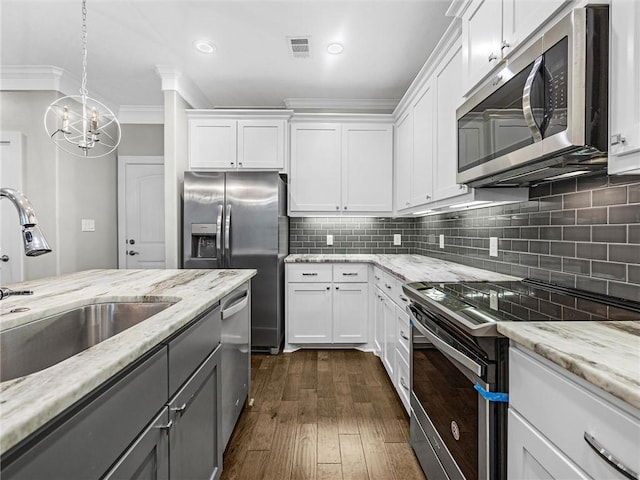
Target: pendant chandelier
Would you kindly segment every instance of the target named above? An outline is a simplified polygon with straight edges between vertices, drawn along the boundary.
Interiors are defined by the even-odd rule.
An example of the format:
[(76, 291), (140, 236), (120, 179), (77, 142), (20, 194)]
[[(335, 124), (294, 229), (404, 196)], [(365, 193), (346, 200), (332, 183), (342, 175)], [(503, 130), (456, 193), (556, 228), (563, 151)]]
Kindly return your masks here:
[(82, 0), (82, 77), (80, 95), (66, 96), (58, 99), (48, 106), (44, 118), (45, 128), (49, 136), (58, 148), (77, 156), (88, 158), (98, 158), (113, 152), (117, 147), (120, 141), (121, 133), (120, 126), (115, 116), (110, 109), (100, 102), (90, 97), (87, 88), (87, 49), (86, 0)]

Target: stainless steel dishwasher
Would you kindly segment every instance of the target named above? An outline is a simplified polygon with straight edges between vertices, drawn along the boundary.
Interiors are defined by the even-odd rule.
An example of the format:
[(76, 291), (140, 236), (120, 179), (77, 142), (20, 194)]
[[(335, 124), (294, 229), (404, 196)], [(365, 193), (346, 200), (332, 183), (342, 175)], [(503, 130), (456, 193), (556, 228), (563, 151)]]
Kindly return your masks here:
[(222, 433), (223, 449), (226, 447), (237, 421), (247, 399), (250, 385), (250, 350), (251, 340), (250, 336), (251, 328), (251, 294), (250, 283), (248, 282), (235, 290), (221, 300), (221, 311), (222, 323), (221, 340), (222, 352), (221, 367), (222, 385), (221, 389), (222, 397)]

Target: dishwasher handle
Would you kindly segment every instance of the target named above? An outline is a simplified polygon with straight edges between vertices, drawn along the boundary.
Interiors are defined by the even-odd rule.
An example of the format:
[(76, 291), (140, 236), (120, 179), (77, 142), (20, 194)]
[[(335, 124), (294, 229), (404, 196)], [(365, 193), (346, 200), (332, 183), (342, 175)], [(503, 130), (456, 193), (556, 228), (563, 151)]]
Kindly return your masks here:
[(245, 294), (237, 299), (236, 301), (229, 306), (224, 308), (221, 313), (222, 321), (234, 315), (245, 308), (248, 304), (249, 298), (248, 292), (245, 292)]

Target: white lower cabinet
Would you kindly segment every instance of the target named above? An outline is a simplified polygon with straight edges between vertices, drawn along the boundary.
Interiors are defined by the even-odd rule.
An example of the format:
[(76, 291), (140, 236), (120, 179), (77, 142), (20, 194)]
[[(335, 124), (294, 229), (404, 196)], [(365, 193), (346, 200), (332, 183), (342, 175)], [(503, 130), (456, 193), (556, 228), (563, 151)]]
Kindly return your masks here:
[[(508, 479), (576, 479), (587, 478), (612, 480), (627, 478), (604, 457), (610, 455), (634, 472), (640, 472), (640, 411), (532, 352), (512, 345), (509, 355), (509, 365), (508, 474)], [(595, 440), (606, 453), (600, 454), (587, 442)]]
[(384, 333), (382, 362), (390, 378), (394, 381), (395, 359), (396, 330), (395, 328), (395, 305), (389, 297), (386, 294), (382, 293), (383, 313)]
[[(287, 341), (288, 345), (319, 344), (362, 344), (368, 342), (368, 307), (369, 299), (367, 277), (368, 266), (358, 264), (346, 267), (342, 265), (317, 264), (313, 265), (286, 265), (287, 289), (286, 307)], [(333, 279), (327, 282), (326, 278)]]

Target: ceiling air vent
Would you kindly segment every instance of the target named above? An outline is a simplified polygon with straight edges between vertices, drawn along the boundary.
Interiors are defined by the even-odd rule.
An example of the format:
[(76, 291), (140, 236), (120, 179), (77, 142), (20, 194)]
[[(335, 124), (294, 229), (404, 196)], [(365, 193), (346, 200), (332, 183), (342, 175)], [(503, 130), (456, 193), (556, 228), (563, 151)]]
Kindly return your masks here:
[(290, 52), (294, 58), (306, 58), (310, 56), (310, 37), (287, 37), (287, 41), (289, 48)]

